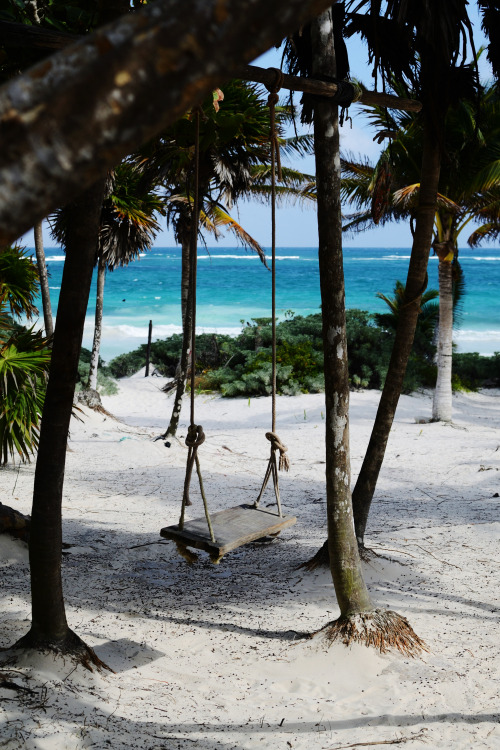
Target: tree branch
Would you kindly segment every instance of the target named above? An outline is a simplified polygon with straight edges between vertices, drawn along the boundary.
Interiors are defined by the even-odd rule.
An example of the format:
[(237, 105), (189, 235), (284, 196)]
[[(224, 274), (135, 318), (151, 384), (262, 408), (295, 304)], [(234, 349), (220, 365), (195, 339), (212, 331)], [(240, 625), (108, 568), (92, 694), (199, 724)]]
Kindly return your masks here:
[(60, 205), (64, 204), (102, 176), (125, 156), (178, 118), (231, 75), (237, 67), (253, 59), (329, 6), (332, 0), (280, 0), (270, 5), (268, 0), (182, 0), (157, 0), (46, 59), (0, 89), (0, 138), (4, 145), (0, 155), (0, 245), (11, 242)]

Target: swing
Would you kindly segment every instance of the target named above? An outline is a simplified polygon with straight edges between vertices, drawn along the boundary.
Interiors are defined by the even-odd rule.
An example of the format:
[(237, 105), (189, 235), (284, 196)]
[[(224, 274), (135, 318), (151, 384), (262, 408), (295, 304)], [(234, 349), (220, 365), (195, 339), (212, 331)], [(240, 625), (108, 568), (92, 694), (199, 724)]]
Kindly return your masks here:
[[(278, 468), (288, 470), (289, 466), (286, 447), (276, 434), (276, 258), (275, 224), (276, 198), (276, 161), (280, 180), (281, 176), (278, 141), (275, 125), (275, 106), (278, 100), (279, 83), (283, 74), (278, 70), (276, 85), (271, 89), (268, 102), (270, 110), (271, 135), (272, 239), (272, 430), (265, 435), (270, 442), (270, 457), (259, 495), (253, 504), (244, 504), (209, 515), (197, 449), (205, 440), (203, 428), (195, 423), (194, 403), (196, 302), (197, 242), (198, 221), (194, 221), (191, 264), (192, 333), (191, 348), (192, 353), (190, 402), (191, 406), (190, 424), (186, 441), (188, 452), (180, 519), (178, 524), (162, 528), (160, 532), (162, 537), (174, 541), (180, 554), (191, 563), (196, 557), (187, 548), (192, 547), (208, 552), (212, 561), (216, 563), (228, 552), (253, 541), (267, 537), (275, 537), (284, 529), (296, 523), (296, 517), (283, 516), (279, 491)], [(189, 491), (193, 469), (195, 465), (206, 516), (185, 522), (185, 507), (190, 504)], [(193, 213), (197, 220), (199, 216), (198, 173), (199, 149), (199, 110), (196, 114), (195, 175)], [(273, 481), (277, 512), (258, 507), (271, 476)], [(278, 461), (276, 455), (278, 450), (280, 455)]]

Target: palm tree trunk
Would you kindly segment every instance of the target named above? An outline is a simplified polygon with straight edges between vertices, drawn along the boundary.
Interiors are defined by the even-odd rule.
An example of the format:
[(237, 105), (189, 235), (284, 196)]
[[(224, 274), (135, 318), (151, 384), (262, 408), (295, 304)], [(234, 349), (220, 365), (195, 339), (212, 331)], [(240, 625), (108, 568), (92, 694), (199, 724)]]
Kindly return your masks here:
[(62, 526), (61, 509), (68, 431), (72, 411), (77, 369), (96, 248), (104, 184), (100, 182), (83, 194), (71, 206), (65, 260), (48, 383), (43, 412), (35, 476), (29, 550), (32, 602), (32, 622), (30, 631), (16, 644), (16, 648), (50, 649), (59, 653), (72, 654), (87, 665), (101, 663), (95, 655), (68, 626), (64, 604), (61, 571), (62, 543)]
[[(345, 312), (345, 293), (343, 268), (340, 188), (341, 180), (337, 105), (325, 99), (314, 104), (314, 122), (321, 300), (322, 306), (326, 416), (326, 480), (328, 539), (331, 572), (341, 616), (323, 629), (327, 645), (338, 639), (345, 644), (357, 641), (385, 650), (392, 646), (409, 653), (418, 653), (424, 645), (404, 618), (393, 612), (374, 609), (362, 575), (361, 562), (354, 529), (350, 485), (349, 418), (349, 382)], [(335, 77), (336, 72), (331, 11), (326, 11), (311, 23), (311, 36), (313, 55), (313, 74)]]
[(367, 521), (370, 508), (402, 388), (405, 373), (413, 342), (419, 311), (419, 301), (427, 282), (427, 266), (432, 239), (441, 161), (441, 149), (434, 131), (426, 123), (424, 133), (421, 181), (412, 250), (406, 284), (405, 303), (400, 312), (393, 349), (385, 382), (366, 454), (353, 493), (353, 505), (356, 536), (359, 544), (363, 545)]
[(38, 271), (40, 282), (40, 286), (44, 319), (44, 323), (45, 333), (48, 338), (52, 337), (54, 332), (49, 289), (47, 268), (46, 267), (42, 229), (42, 222), (37, 222), (34, 227), (34, 237)]
[(438, 274), (439, 274), (439, 334), (437, 352), (437, 379), (433, 402), (432, 417), (433, 421), (452, 422), (452, 343), (453, 321), (453, 297), (452, 262), (440, 258)]
[[(345, 315), (345, 296), (343, 268), (338, 117), (338, 105), (326, 101), (315, 104), (314, 117), (320, 280), (322, 308), (326, 413), (326, 478), (328, 533), (331, 572), (342, 617), (373, 609), (362, 575), (360, 558), (354, 532), (350, 485), (349, 416), (349, 383)], [(313, 74), (336, 76), (331, 13), (327, 11), (311, 24), (313, 51)]]
[(103, 305), (104, 291), (106, 271), (106, 265), (104, 260), (101, 255), (98, 263), (95, 320), (93, 344), (89, 371), (88, 388), (92, 390), (97, 390), (97, 375), (102, 331)]
[(182, 240), (182, 262), (181, 295), (183, 334), (181, 353), (176, 373), (177, 386), (169, 425), (164, 437), (175, 437), (177, 430), (182, 407), (182, 401), (185, 390), (190, 363), (190, 352), (192, 333), (191, 293), (190, 284), (190, 262), (192, 239), (192, 232), (188, 231), (184, 236), (188, 238)]

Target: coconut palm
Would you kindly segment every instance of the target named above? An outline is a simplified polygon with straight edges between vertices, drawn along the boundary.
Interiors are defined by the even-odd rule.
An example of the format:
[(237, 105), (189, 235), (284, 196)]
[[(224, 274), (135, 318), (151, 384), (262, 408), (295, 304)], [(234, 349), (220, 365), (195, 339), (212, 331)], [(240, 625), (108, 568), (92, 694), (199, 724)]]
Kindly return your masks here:
[(7, 313), (14, 317), (25, 316), (29, 319), (38, 313), (34, 303), (38, 291), (38, 275), (35, 266), (22, 248), (15, 246), (0, 249), (0, 463), (6, 463), (10, 455), (28, 461), (38, 446), (39, 427), (45, 393), (46, 377), (50, 360), (50, 353), (46, 340), (41, 333), (15, 325)]
[[(106, 193), (101, 212), (97, 258), (97, 289), (94, 336), (87, 388), (97, 391), (97, 375), (102, 326), (104, 291), (106, 270), (112, 270), (120, 266), (126, 266), (144, 252), (149, 250), (159, 228), (155, 214), (163, 212), (161, 200), (153, 189), (145, 188), (142, 182), (140, 172), (132, 163), (124, 161), (120, 164), (109, 177)], [(65, 247), (68, 228), (68, 209), (60, 208), (51, 216), (51, 233), (54, 240)]]
[[(347, 6), (349, 13), (348, 34), (360, 33), (367, 42), (375, 74), (381, 77), (385, 84), (395, 80), (413, 90), (422, 103), (422, 144), (418, 202), (414, 215), (413, 243), (406, 285), (405, 305), (401, 314), (386, 378), (368, 448), (353, 493), (354, 514), (358, 543), (362, 545), (369, 511), (402, 387), (417, 321), (420, 297), (426, 286), (427, 263), (433, 237), (434, 221), (444, 143), (444, 124), (447, 112), (451, 105), (463, 98), (473, 99), (476, 80), (473, 71), (464, 64), (467, 49), (473, 48), (471, 24), (467, 12), (467, 0), (437, 0), (414, 3), (409, 0), (349, 0)], [(380, 180), (386, 176), (382, 171)]]
[[(445, 125), (446, 144), (441, 169), (438, 199), (435, 213), (433, 249), (439, 259), (439, 326), (438, 331), (437, 380), (433, 404), (433, 420), (450, 422), (452, 415), (452, 338), (455, 281), (462, 279), (458, 256), (458, 240), (471, 222), (478, 219), (481, 223), (468, 240), (471, 245), (495, 237), (499, 229), (498, 218), (500, 194), (500, 164), (498, 157), (500, 146), (500, 101), (495, 86), (483, 88), (474, 102), (461, 101), (446, 114)], [(418, 163), (422, 148), (422, 122), (409, 112), (402, 116), (388, 114), (384, 109), (372, 108), (369, 117), (377, 129), (377, 138), (389, 133), (392, 139), (375, 166), (349, 159), (343, 159), (343, 197), (359, 209), (351, 218), (344, 229), (357, 229), (391, 220), (413, 220), (420, 188)]]
[[(198, 175), (200, 202), (199, 218), (193, 215), (195, 120), (193, 113), (189, 113), (141, 151), (136, 160), (144, 174), (144, 180), (157, 182), (163, 185), (165, 190), (167, 222), (173, 227), (176, 240), (182, 247), (181, 297), (183, 330), (183, 346), (175, 381), (167, 387), (177, 386), (170, 422), (165, 437), (176, 433), (189, 363), (188, 351), (191, 339), (191, 324), (188, 301), (190, 257), (195, 236), (193, 225), (210, 232), (217, 238), (222, 228), (232, 231), (238, 242), (257, 253), (265, 265), (265, 254), (259, 243), (247, 233), (231, 215), (231, 208), (237, 200), (253, 195), (263, 199), (268, 195), (270, 174), (269, 113), (266, 100), (255, 85), (234, 79), (225, 85), (222, 105), (219, 92), (216, 108), (211, 99), (204, 104), (200, 124), (200, 158)], [(287, 107), (278, 107), (277, 112), (278, 125), (284, 152), (307, 153), (311, 150), (311, 136), (283, 139), (285, 124), (291, 121), (292, 111)], [(310, 181), (310, 176), (301, 176), (298, 171), (283, 169), (284, 183), (278, 195), (291, 194), (300, 195), (298, 185)]]

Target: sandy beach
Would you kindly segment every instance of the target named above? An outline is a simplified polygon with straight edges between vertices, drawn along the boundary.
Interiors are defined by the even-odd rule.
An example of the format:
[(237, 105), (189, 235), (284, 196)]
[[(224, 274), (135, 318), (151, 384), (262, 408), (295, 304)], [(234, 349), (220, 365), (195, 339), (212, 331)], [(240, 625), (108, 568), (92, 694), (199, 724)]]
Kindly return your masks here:
[[(0, 748), (31, 750), (125, 749), (168, 750), (197, 747), (201, 750), (321, 750), (402, 743), (410, 748), (500, 748), (499, 661), (500, 524), (498, 514), (500, 483), (500, 392), (490, 391), (455, 395), (453, 425), (425, 423), (431, 412), (431, 395), (402, 396), (370, 518), (366, 543), (379, 555), (363, 565), (374, 604), (403, 614), (430, 649), (421, 659), (408, 659), (396, 653), (380, 654), (363, 646), (326, 648), (320, 639), (300, 640), (300, 633), (316, 631), (338, 615), (331, 576), (327, 569), (309, 573), (297, 568), (321, 546), (326, 534), (324, 471), (324, 398), (322, 394), (278, 398), (278, 433), (289, 449), (291, 470), (280, 478), (285, 512), (297, 516), (297, 524), (272, 540), (254, 542), (229, 554), (215, 566), (204, 552), (191, 567), (159, 533), (160, 528), (178, 521), (187, 448), (181, 438), (168, 448), (154, 439), (166, 427), (172, 403), (160, 390), (163, 378), (137, 375), (119, 382), (119, 393), (102, 401), (116, 419), (84, 409), (82, 421), (72, 420), (63, 503), (65, 550), (63, 572), (69, 624), (115, 672), (91, 673), (45, 656), (4, 667), (2, 676), (27, 690), (16, 691), (1, 685)], [(209, 504), (213, 512), (255, 499), (266, 468), (270, 422), (269, 398), (230, 399), (201, 395), (196, 398), (197, 419), (208, 437), (199, 452)], [(2, 575), (0, 647), (12, 645), (30, 627), (29, 574), (26, 544), (0, 537)], [(351, 393), (351, 446), (353, 478), (360, 468), (378, 402), (377, 391)], [(8, 466), (0, 470), (1, 501), (25, 513), (30, 513), (34, 465)], [(199, 493), (193, 488), (189, 518), (203, 515)], [(189, 410), (185, 402), (178, 437), (185, 437)]]

